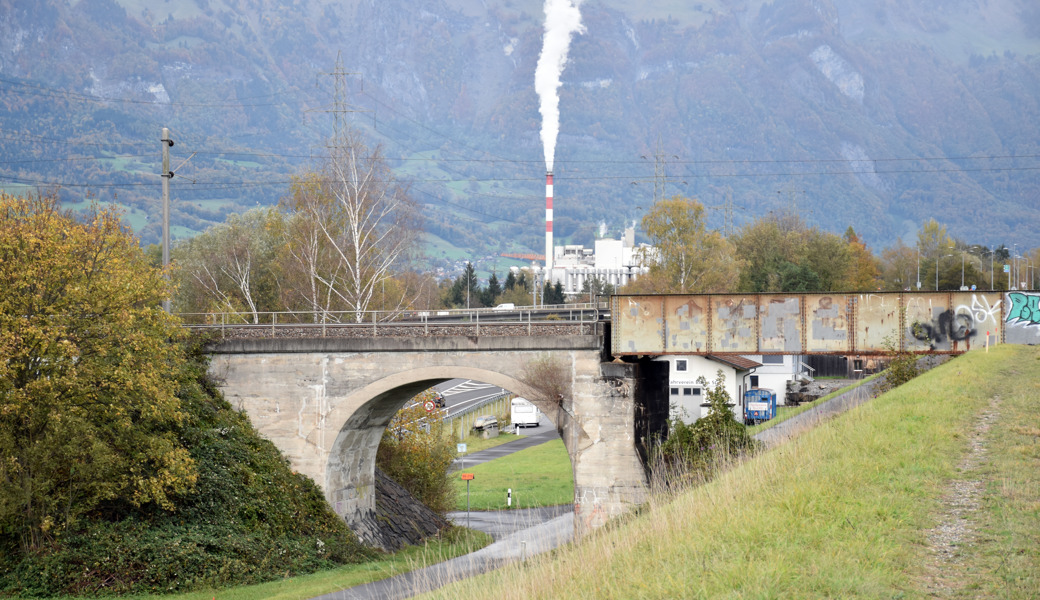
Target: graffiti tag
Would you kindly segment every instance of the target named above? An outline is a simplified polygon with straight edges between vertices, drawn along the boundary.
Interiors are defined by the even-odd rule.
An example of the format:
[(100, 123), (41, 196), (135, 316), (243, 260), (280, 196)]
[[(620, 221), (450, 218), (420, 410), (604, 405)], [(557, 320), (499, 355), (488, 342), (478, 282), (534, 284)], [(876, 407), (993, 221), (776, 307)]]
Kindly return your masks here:
[(909, 328), (912, 334), (917, 340), (931, 342), (933, 350), (936, 344), (941, 344), (948, 339), (954, 341), (965, 341), (977, 332), (973, 329), (974, 323), (971, 314), (955, 313), (951, 310), (947, 310), (928, 323), (916, 322)]
[(1040, 324), (1040, 295), (1019, 293), (1012, 292), (1008, 294), (1011, 304), (1006, 319), (1007, 322), (1020, 321), (1025, 322), (1027, 325)]
[(997, 300), (991, 305), (987, 296), (982, 296), (980, 301), (979, 297), (973, 294), (972, 299), (972, 306), (962, 305), (957, 308), (958, 312), (966, 311), (974, 316), (975, 321), (980, 322), (985, 322), (992, 319), (996, 322), (1000, 311), (1001, 300)]

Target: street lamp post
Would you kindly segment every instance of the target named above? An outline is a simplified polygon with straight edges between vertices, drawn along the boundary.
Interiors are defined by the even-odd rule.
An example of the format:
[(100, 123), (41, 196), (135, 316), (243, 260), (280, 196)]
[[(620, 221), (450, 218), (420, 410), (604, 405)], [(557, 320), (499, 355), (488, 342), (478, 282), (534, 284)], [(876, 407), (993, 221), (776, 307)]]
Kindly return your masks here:
[(1013, 290), (1017, 289), (1019, 281), (1018, 269), (1018, 265), (1017, 258), (1018, 260), (1017, 249), (1017, 243), (1014, 243), (1013, 246), (1012, 259), (1011, 274), (1013, 281), (1013, 286), (1009, 283), (1009, 289)]
[(960, 290), (965, 290), (964, 275), (965, 256), (964, 255), (962, 251), (962, 273)]
[(994, 259), (995, 249), (990, 250), (991, 260), (991, 283), (990, 290), (994, 289), (994, 271), (993, 273), (994, 265)]
[(921, 287), (920, 268), (920, 246), (918, 243), (917, 250), (917, 270), (916, 285), (918, 291)]
[(939, 263), (940, 259), (948, 257), (953, 256), (951, 253), (946, 255), (941, 255), (937, 256), (936, 261), (935, 289), (937, 292), (939, 289), (938, 285), (939, 273)]

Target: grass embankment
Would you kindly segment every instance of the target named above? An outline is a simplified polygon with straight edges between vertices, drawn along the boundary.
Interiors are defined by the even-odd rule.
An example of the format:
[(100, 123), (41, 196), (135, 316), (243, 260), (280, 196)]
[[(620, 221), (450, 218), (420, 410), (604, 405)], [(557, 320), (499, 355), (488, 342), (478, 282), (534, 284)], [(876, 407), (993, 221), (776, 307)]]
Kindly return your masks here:
[[(986, 353), (979, 349), (934, 369), (903, 386), (728, 471), (714, 481), (669, 499), (654, 498), (640, 515), (593, 533), (579, 544), (437, 590), (432, 598), (782, 598), (857, 597), (864, 598), (975, 597), (1040, 598), (1040, 410), (1040, 349), (1021, 346), (1000, 346)], [(943, 557), (931, 532), (960, 514), (965, 537), (954, 547), (953, 559)], [(978, 495), (961, 514), (951, 498), (964, 483), (978, 481)], [(977, 468), (961, 468), (974, 440), (985, 450)], [(992, 411), (991, 428), (977, 436), (980, 416)]]
[(256, 585), (172, 595), (138, 595), (125, 597), (131, 600), (209, 600), (218, 597), (222, 600), (303, 600), (383, 579), (418, 569), (469, 553), (490, 543), (490, 536), (481, 532), (461, 529), (455, 529), (448, 540), (431, 539), (424, 547), (411, 546), (383, 559), (356, 565), (351, 565), (308, 575), (298, 576)]
[[(465, 472), (475, 474), (469, 486), (470, 510), (501, 510), (507, 508), (507, 490), (512, 489), (512, 508), (526, 508), (559, 505), (573, 502), (574, 490), (572, 466), (562, 440), (556, 439), (483, 464), (465, 468)], [(466, 510), (467, 490), (466, 482), (456, 476), (456, 510)]]

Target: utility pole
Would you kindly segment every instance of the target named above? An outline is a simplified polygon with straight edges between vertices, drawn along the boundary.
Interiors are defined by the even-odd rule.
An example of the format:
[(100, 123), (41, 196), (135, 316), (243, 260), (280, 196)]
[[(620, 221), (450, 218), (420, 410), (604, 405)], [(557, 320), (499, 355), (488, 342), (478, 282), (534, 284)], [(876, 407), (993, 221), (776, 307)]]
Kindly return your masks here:
[(784, 188), (786, 189), (777, 190), (777, 193), (780, 197), (781, 203), (785, 192), (788, 196), (788, 210), (795, 216), (800, 216), (798, 212), (798, 206), (796, 194), (806, 194), (807, 190), (800, 190), (790, 187)]
[(334, 122), (333, 135), (334, 140), (329, 147), (340, 147), (336, 145), (342, 144), (342, 137), (345, 127), (345, 115), (348, 113), (361, 112), (349, 106), (344, 99), (347, 91), (346, 75), (358, 75), (359, 73), (345, 71), (342, 67), (341, 52), (337, 56), (336, 62), (332, 72), (321, 74), (331, 76), (333, 80), (334, 97), (332, 106), (312, 110), (316, 112), (332, 113)]
[(733, 222), (733, 210), (732, 189), (727, 189), (726, 200), (724, 206), (724, 226), (723, 230), (726, 237), (728, 237), (732, 234)]
[[(168, 269), (170, 258), (170, 213), (169, 184), (173, 174), (169, 167), (169, 148), (175, 144), (170, 138), (169, 129), (165, 127), (162, 130), (162, 208), (162, 265), (165, 277), (169, 277)], [(163, 302), (163, 308), (168, 314), (171, 309), (171, 300), (167, 297)]]
[(655, 160), (654, 200), (655, 204), (663, 199), (665, 191), (665, 166), (664, 155), (661, 149), (661, 139), (659, 135), (657, 146), (657, 150), (654, 156)]

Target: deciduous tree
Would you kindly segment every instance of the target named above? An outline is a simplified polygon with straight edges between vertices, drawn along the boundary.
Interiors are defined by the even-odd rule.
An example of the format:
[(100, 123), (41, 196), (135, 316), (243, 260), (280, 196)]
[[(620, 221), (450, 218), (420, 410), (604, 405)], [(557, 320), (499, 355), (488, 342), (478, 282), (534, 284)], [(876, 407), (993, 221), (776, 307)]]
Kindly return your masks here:
[(259, 313), (280, 310), (276, 263), (282, 235), (282, 216), (272, 208), (256, 208), (241, 214), (231, 214), (224, 223), (215, 226), (175, 247), (173, 257), (178, 269), (179, 287), (177, 309), (183, 312), (206, 312), (213, 310), (244, 313), (243, 317), (254, 324), (260, 321)]
[(854, 254), (849, 243), (838, 236), (808, 227), (796, 215), (784, 214), (764, 217), (744, 226), (733, 239), (738, 252), (745, 261), (739, 280), (739, 290), (745, 292), (785, 292), (840, 291), (848, 285)]
[(160, 308), (169, 291), (161, 273), (148, 264), (143, 252), (112, 211), (93, 211), (80, 221), (61, 209), (55, 197), (18, 198), (0, 193), (0, 373), (0, 532), (21, 537), (25, 552), (36, 550), (103, 502), (117, 500), (171, 507), (171, 496), (189, 490), (196, 478), (194, 463), (173, 432), (183, 416), (170, 366), (184, 359), (178, 346), (168, 342), (180, 336), (173, 319)]
[(849, 266), (842, 289), (850, 291), (869, 291), (878, 289), (880, 276), (880, 263), (850, 225), (844, 234), (844, 240), (848, 246), (849, 259)]
[(885, 249), (882, 254), (881, 265), (884, 289), (889, 291), (912, 290), (917, 290), (919, 267), (917, 249), (906, 246), (900, 239), (895, 246)]
[[(918, 234), (917, 246), (920, 252), (922, 278), (926, 281), (935, 281), (937, 277), (937, 271), (941, 271), (941, 264), (942, 260), (952, 254), (955, 244), (954, 239), (947, 234), (946, 226), (939, 223), (934, 219), (929, 219), (921, 228)], [(927, 289), (928, 285), (924, 285), (922, 289)]]
[(654, 249), (654, 253), (644, 252), (641, 260), (644, 266), (649, 267), (649, 272), (631, 284), (631, 290), (638, 292), (664, 292), (693, 293), (716, 292), (730, 289), (739, 272), (739, 264), (735, 257), (732, 245), (719, 233), (707, 229), (704, 218), (704, 206), (696, 200), (677, 196), (659, 201), (643, 218), (642, 226)]
[[(312, 211), (313, 223), (324, 237), (330, 252), (337, 260), (335, 269), (317, 275), (318, 279), (358, 322), (362, 320), (381, 284), (406, 262), (417, 248), (421, 225), (418, 207), (396, 181), (380, 149), (368, 147), (356, 132), (348, 131), (330, 141), (327, 159), (320, 172), (328, 196), (322, 200), (322, 211)], [(396, 306), (403, 309), (408, 303), (408, 299), (402, 297)]]

